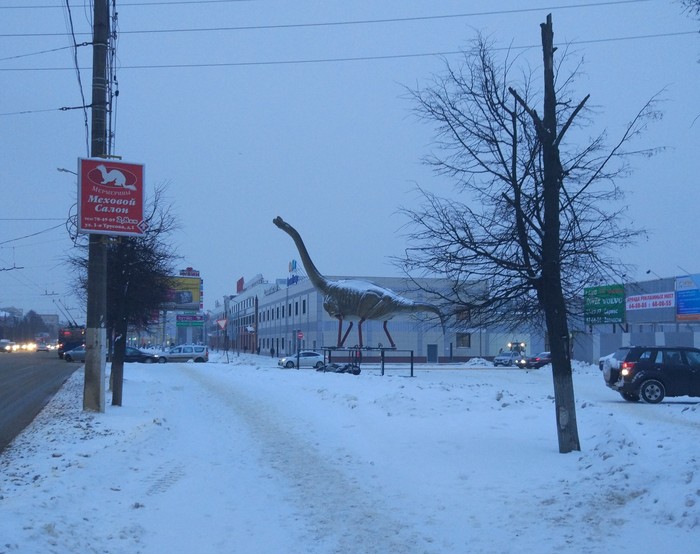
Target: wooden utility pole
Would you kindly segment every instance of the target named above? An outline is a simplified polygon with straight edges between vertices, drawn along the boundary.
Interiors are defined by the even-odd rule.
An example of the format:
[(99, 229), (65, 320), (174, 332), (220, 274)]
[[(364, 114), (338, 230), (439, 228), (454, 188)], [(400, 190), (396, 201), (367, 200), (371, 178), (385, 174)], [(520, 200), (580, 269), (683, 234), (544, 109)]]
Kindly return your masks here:
[[(89, 236), (86, 339), (86, 356), (83, 406), (83, 410), (105, 412), (106, 322), (106, 254), (105, 237), (94, 233)], [(107, 130), (108, 80), (107, 65), (110, 29), (109, 0), (94, 0), (93, 44), (93, 68), (91, 118), (91, 158), (107, 157)]]

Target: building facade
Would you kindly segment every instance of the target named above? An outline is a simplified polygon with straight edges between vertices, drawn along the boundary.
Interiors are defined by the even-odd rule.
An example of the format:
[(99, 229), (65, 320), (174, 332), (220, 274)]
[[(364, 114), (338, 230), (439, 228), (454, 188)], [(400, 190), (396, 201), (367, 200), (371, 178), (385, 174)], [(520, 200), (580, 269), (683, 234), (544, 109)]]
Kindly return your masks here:
[[(222, 313), (214, 314), (214, 319), (220, 323), (209, 327), (211, 347), (278, 356), (294, 354), (298, 350), (319, 350), (335, 348), (339, 342), (339, 321), (328, 315), (323, 306), (323, 297), (307, 278), (294, 275), (289, 278), (268, 282), (258, 276), (239, 290), (238, 294), (225, 297)], [(400, 315), (390, 320), (387, 327), (395, 344), (395, 351), (388, 351), (386, 355), (392, 359), (406, 360), (413, 354), (415, 362), (461, 362), (476, 357), (493, 357), (514, 338), (512, 333), (481, 329), (464, 320), (462, 325), (453, 322), (444, 329), (435, 314), (421, 312), (411, 315)], [(361, 277), (331, 276), (330, 280), (354, 279), (369, 281), (415, 301), (431, 303), (429, 299), (406, 279), (394, 277)], [(362, 324), (363, 345), (367, 351), (363, 353), (363, 359), (370, 360), (381, 355), (377, 349), (390, 348), (390, 342), (384, 330), (382, 321), (368, 320)], [(352, 320), (353, 326), (344, 343), (345, 347), (358, 346), (357, 320), (345, 319), (341, 333), (345, 335)], [(528, 343), (530, 350), (539, 352), (544, 346), (543, 341), (538, 339), (533, 346), (531, 334), (521, 334), (515, 339)], [(434, 287), (440, 280), (424, 279), (425, 283)]]
[(619, 310), (611, 310), (606, 321), (606, 315), (592, 318), (593, 322), (574, 334), (574, 358), (595, 363), (600, 357), (611, 353), (621, 346), (644, 345), (700, 347), (700, 275), (691, 275), (668, 277), (608, 286), (619, 288), (618, 296)]

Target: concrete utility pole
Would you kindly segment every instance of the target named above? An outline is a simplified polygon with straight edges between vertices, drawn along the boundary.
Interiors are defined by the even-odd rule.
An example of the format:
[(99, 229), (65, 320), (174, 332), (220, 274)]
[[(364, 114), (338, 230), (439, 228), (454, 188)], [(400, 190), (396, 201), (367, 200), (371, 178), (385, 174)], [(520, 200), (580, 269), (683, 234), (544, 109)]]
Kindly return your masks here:
[[(106, 320), (107, 305), (106, 296), (106, 252), (105, 237), (98, 234), (90, 234), (89, 241), (86, 343), (86, 356), (83, 406), (83, 410), (105, 412)], [(92, 107), (91, 108), (91, 158), (107, 157), (107, 105), (108, 83), (107, 64), (110, 27), (109, 0), (94, 0)]]

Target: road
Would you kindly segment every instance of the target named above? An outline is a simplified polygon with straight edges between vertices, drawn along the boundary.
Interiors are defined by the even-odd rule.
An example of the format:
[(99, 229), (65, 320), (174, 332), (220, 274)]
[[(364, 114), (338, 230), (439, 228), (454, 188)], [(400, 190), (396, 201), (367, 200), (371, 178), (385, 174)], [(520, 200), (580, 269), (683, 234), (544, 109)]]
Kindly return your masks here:
[(70, 364), (58, 358), (55, 352), (18, 352), (10, 354), (4, 353), (0, 354), (0, 452), (29, 424), (53, 396), (66, 380), (81, 364)]

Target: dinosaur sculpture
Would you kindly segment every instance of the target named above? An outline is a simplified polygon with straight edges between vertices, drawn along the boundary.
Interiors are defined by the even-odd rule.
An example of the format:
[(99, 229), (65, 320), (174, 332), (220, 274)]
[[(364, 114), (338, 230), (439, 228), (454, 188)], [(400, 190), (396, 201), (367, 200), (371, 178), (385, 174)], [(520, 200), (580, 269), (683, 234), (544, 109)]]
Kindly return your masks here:
[(339, 319), (337, 347), (342, 347), (353, 325), (352, 320), (345, 334), (341, 337), (344, 318), (359, 317), (358, 329), (359, 347), (363, 347), (362, 338), (362, 323), (367, 320), (382, 320), (384, 330), (392, 347), (395, 348), (395, 344), (387, 328), (388, 321), (397, 315), (425, 311), (432, 312), (438, 315), (442, 323), (442, 316), (438, 308), (428, 303), (415, 302), (368, 281), (356, 280), (329, 280), (318, 271), (311, 259), (299, 233), (279, 216), (272, 221), (275, 225), (290, 236), (296, 244), (306, 272), (314, 287), (324, 295), (324, 308), (330, 316)]

